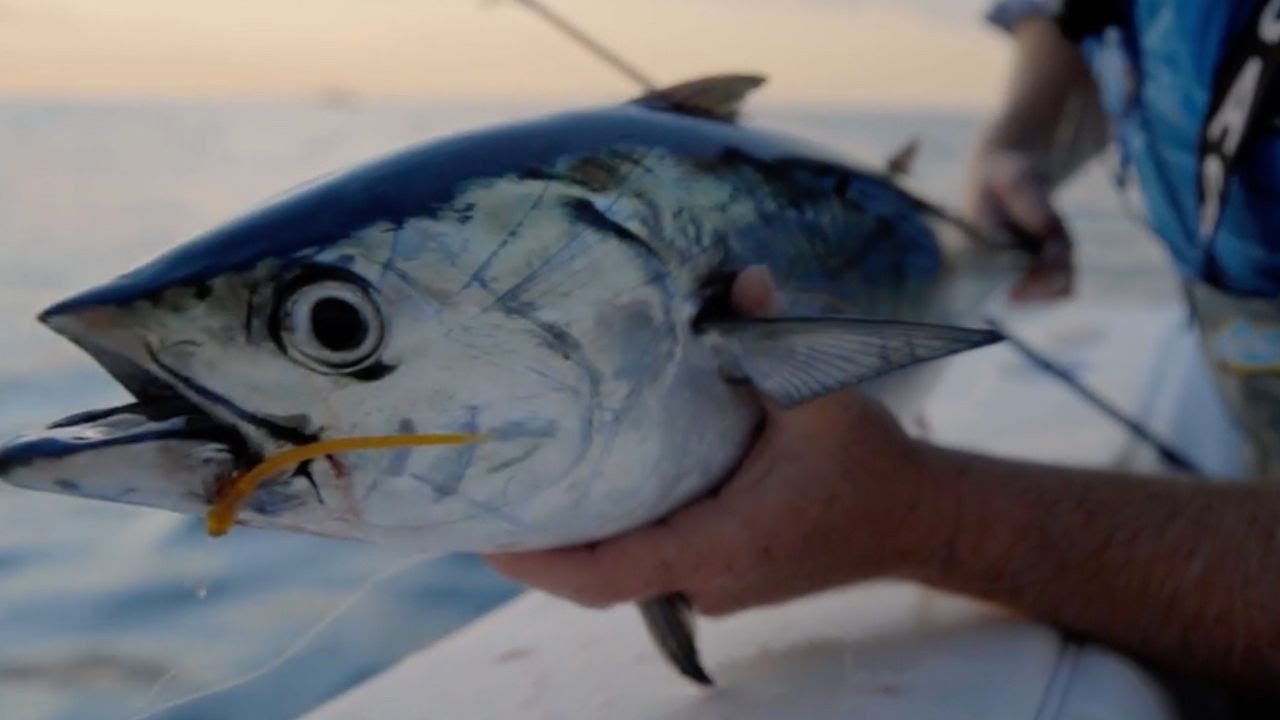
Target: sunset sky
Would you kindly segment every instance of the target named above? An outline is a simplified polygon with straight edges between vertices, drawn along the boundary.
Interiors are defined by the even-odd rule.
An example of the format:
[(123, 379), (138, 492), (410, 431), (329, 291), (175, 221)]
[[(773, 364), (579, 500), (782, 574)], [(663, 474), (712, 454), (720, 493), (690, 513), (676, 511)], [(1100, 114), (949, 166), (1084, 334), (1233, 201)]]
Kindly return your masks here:
[[(41, 97), (128, 96), (195, 97), (309, 95), (338, 89), (360, 95), (447, 98), (609, 98), (634, 89), (625, 80), (510, 0), (0, 0), (0, 96)], [(760, 71), (772, 78), (765, 101), (876, 106), (986, 107), (997, 97), (1006, 73), (1007, 47), (1000, 35), (982, 22), (983, 0), (545, 0), (662, 82), (722, 71)]]

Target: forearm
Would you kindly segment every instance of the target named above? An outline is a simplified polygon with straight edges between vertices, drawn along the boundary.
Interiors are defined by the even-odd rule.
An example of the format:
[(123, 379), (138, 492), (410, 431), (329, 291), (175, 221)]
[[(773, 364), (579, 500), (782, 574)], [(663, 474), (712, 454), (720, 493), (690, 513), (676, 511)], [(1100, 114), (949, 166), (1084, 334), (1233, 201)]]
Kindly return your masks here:
[(1166, 665), (1224, 675), (1236, 680), (1272, 687), (1280, 677), (1280, 487), (1260, 484), (1200, 485), (1172, 479), (1144, 479), (1126, 475), (1023, 464), (938, 449), (929, 453), (927, 486), (937, 501), (932, 516), (940, 521), (946, 550), (921, 556), (911, 575), (931, 585), (992, 600)]
[(1042, 157), (1050, 185), (1056, 185), (1088, 158), (1097, 155), (1106, 145), (1106, 130), (1093, 80), (1076, 46), (1065, 39), (1051, 20), (1039, 18), (1022, 21), (1014, 30), (1014, 60), (1005, 99), (981, 142), (982, 147), (1015, 150)]

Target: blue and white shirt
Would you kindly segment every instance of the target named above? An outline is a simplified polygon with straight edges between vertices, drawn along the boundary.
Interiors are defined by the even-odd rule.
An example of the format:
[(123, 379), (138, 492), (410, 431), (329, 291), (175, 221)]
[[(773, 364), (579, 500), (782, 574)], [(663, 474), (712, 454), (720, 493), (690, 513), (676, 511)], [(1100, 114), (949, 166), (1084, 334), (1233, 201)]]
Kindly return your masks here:
[[(1155, 232), (1163, 239), (1185, 278), (1207, 281), (1233, 294), (1280, 299), (1280, 133), (1272, 122), (1240, 156), (1223, 199), (1221, 221), (1210, 245), (1202, 241), (1199, 229), (1199, 156), (1201, 132), (1212, 101), (1216, 72), (1224, 54), (1241, 28), (1256, 12), (1261, 0), (1113, 0), (1119, 22), (1078, 42), (1097, 83), (1124, 166), (1140, 181), (1148, 216)], [(1028, 15), (1057, 17), (1060, 0), (1002, 0), (987, 15), (997, 25), (1009, 28)]]

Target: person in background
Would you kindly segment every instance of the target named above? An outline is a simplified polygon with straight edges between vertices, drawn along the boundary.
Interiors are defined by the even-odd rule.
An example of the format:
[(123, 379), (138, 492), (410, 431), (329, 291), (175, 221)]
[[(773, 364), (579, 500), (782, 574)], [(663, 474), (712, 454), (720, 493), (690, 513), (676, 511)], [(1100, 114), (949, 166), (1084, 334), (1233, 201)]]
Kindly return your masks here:
[[(854, 391), (836, 393), (792, 410), (769, 409), (761, 435), (739, 468), (716, 495), (694, 503), (656, 524), (591, 546), (488, 557), (499, 573), (591, 607), (682, 592), (702, 614), (719, 615), (872, 578), (897, 577), (993, 601), (1162, 665), (1273, 694), (1280, 685), (1280, 485), (1264, 478), (1280, 471), (1280, 148), (1276, 135), (1273, 78), (1280, 78), (1280, 0), (1197, 2), (1190, 0), (1096, 1), (1075, 3), (1003, 2), (991, 14), (1016, 42), (1016, 63), (1007, 100), (976, 151), (969, 209), (977, 222), (1039, 250), (1034, 282), (1020, 289), (1028, 297), (1061, 295), (1072, 283), (1068, 231), (1050, 201), (1053, 189), (1113, 140), (1123, 179), (1140, 183), (1150, 224), (1178, 266), (1221, 391), (1252, 444), (1255, 482), (1201, 482), (1013, 461), (952, 450), (910, 437), (883, 407)], [(737, 309), (751, 315), (776, 314), (778, 299), (766, 268), (750, 268), (740, 274), (732, 291)]]

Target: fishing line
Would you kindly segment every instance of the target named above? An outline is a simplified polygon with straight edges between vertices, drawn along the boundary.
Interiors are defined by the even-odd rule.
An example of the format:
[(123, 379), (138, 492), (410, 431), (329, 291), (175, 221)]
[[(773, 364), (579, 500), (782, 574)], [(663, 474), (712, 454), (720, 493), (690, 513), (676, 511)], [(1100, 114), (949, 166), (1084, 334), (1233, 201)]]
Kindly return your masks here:
[[(411, 447), (464, 444), (482, 442), (489, 438), (483, 435), (457, 433), (453, 434), (411, 434), (392, 436), (349, 437), (322, 441), (294, 447), (266, 458), (248, 471), (219, 488), (216, 500), (206, 517), (206, 530), (213, 537), (224, 535), (233, 527), (240, 506), (267, 478), (307, 460), (323, 457), (331, 458), (336, 453)], [(430, 558), (418, 556), (402, 561), (370, 578), (309, 629), (278, 657), (258, 670), (230, 681), (212, 689), (183, 698), (137, 716), (136, 720), (245, 684), (265, 675), (304, 649), (326, 628), (331, 625), (375, 584)], [(159, 680), (143, 702), (149, 702), (173, 676), (173, 671)]]
[(153, 702), (164, 686), (177, 676), (177, 669), (171, 669), (157, 680), (145, 697), (136, 706), (143, 709), (148, 705)]
[(1141, 423), (1131, 417), (1077, 379), (1071, 372), (1012, 333), (994, 317), (988, 316), (984, 321), (999, 334), (1024, 358), (1065, 385), (1093, 407), (1122, 425), (1140, 439), (1149, 445), (1170, 465), (1198, 477), (1207, 477), (1207, 473), (1193, 461), (1163, 441)]
[(648, 91), (653, 91), (658, 88), (645, 74), (600, 43), (591, 37), (584, 31), (553, 11), (539, 0), (512, 0), (532, 11), (553, 26), (584, 47), (591, 53)]
[[(388, 568), (369, 578), (358, 588), (293, 643), (276, 658), (261, 668), (233, 679), (217, 687), (179, 699), (132, 717), (131, 720), (145, 720), (153, 717), (158, 713), (177, 708), (181, 706), (245, 684), (266, 675), (303, 650), (325, 629), (331, 625), (344, 613), (352, 607), (374, 585), (407, 570), (417, 564), (436, 559), (435, 556), (418, 556), (404, 559)], [(167, 677), (161, 679), (158, 685), (166, 681)]]

